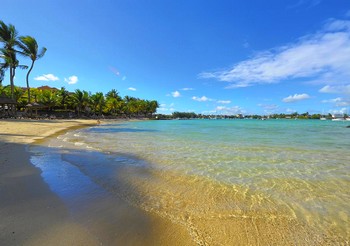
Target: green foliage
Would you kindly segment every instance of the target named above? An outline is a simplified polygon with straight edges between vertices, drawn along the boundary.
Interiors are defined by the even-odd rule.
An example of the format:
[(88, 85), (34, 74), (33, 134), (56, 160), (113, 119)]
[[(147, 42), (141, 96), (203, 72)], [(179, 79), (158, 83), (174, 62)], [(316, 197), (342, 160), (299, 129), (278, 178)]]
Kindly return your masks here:
[(10, 71), (11, 98), (18, 100), (14, 90), (14, 79), (16, 72), (17, 67), (24, 69), (29, 67), (25, 65), (20, 65), (17, 59), (17, 53), (22, 55), (31, 59), (31, 65), (28, 72), (26, 77), (28, 97), (29, 103), (31, 99), (29, 83), (29, 75), (33, 68), (35, 61), (40, 58), (43, 57), (46, 51), (46, 48), (42, 48), (39, 52), (37, 43), (34, 37), (28, 36), (24, 36), (18, 37), (18, 33), (15, 27), (11, 24), (7, 25), (2, 21), (0, 19), (0, 41), (3, 45), (0, 50), (0, 85), (4, 78), (6, 69), (9, 69)]
[(197, 118), (197, 115), (193, 112), (173, 112), (172, 117), (173, 115), (173, 119), (174, 118), (186, 119)]
[(31, 59), (31, 65), (27, 73), (26, 78), (28, 96), (29, 104), (31, 101), (30, 91), (29, 82), (29, 76), (34, 66), (35, 61), (43, 57), (47, 49), (46, 48), (42, 48), (40, 52), (38, 49), (38, 45), (36, 39), (30, 36), (21, 36), (20, 38), (19, 36), (19, 41), (17, 44), (20, 49), (19, 53), (22, 55)]
[(47, 107), (49, 111), (53, 111), (51, 110), (58, 105), (60, 100), (58, 92), (50, 90), (43, 90), (45, 91), (41, 91), (38, 98), (39, 101), (38, 102), (43, 105)]

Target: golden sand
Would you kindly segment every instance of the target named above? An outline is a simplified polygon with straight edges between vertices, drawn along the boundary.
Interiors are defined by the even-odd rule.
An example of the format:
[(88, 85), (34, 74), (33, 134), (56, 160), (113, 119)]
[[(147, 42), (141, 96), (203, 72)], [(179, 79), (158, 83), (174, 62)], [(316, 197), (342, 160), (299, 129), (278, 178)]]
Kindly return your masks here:
[(29, 161), (30, 156), (26, 151), (26, 145), (35, 143), (39, 140), (69, 129), (96, 125), (96, 120), (44, 120), (40, 121), (30, 120), (0, 120), (0, 239), (1, 245), (191, 245), (195, 244), (186, 228), (158, 215), (143, 210), (130, 205), (124, 201), (115, 197), (85, 205), (84, 213), (77, 216), (68, 209), (66, 205), (49, 187), (41, 178), (39, 169), (35, 168)]

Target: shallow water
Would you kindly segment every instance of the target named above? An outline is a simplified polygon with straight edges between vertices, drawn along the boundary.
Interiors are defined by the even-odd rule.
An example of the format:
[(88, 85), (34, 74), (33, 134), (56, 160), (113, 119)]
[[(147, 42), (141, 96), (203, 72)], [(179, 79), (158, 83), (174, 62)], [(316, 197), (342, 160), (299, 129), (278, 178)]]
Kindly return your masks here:
[[(94, 187), (94, 194), (108, 192), (124, 200), (132, 205), (161, 216), (186, 227), (195, 242), (202, 245), (253, 244), (288, 244), (309, 245), (349, 243), (350, 233), (350, 154), (350, 129), (346, 128), (346, 122), (317, 121), (309, 120), (191, 120), (187, 121), (146, 121), (111, 124), (69, 132), (47, 142), (48, 148), (34, 146), (32, 162), (43, 170), (43, 177), (55, 192), (69, 200), (71, 195), (51, 175), (59, 163), (67, 165), (65, 172), (69, 175), (77, 171), (76, 177), (66, 183), (74, 189), (82, 183), (90, 187), (99, 186), (103, 192)], [(57, 179), (62, 183), (62, 177)]]

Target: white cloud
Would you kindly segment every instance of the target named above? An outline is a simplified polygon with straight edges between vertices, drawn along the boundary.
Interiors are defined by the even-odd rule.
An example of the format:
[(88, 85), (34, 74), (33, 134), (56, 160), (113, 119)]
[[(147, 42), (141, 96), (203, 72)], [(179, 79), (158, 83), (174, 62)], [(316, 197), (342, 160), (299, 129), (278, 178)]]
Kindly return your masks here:
[(324, 93), (329, 93), (346, 94), (350, 94), (350, 84), (348, 85), (333, 86), (327, 85), (325, 86), (318, 91)]
[(68, 79), (66, 78), (65, 77), (64, 81), (71, 85), (74, 84), (76, 84), (78, 81), (78, 77), (74, 75), (72, 77), (71, 75)]
[(182, 95), (178, 92), (180, 91), (178, 91), (171, 92), (171, 95), (175, 98), (179, 97)]
[(43, 74), (43, 75), (35, 77), (34, 80), (41, 81), (56, 81), (60, 79), (56, 76), (52, 74)]
[(279, 107), (278, 105), (274, 104), (258, 104), (259, 107), (261, 107), (266, 111), (273, 111), (278, 109)]
[(222, 104), (229, 104), (232, 102), (229, 100), (218, 100), (217, 103)]
[(304, 93), (305, 94), (297, 94), (291, 95), (285, 98), (284, 97), (282, 101), (288, 103), (304, 100), (310, 98), (310, 96), (309, 95)]
[(321, 31), (311, 35), (304, 36), (294, 43), (285, 45), (271, 50), (261, 52), (250, 59), (240, 62), (228, 69), (214, 72), (204, 72), (198, 75), (201, 78), (211, 78), (229, 83), (228, 88), (246, 87), (261, 84), (277, 83), (285, 80), (301, 78), (311, 81), (325, 84), (340, 85), (350, 77), (350, 20), (330, 20)]
[(237, 106), (230, 107), (222, 106), (217, 106), (216, 109), (217, 112), (223, 114), (229, 115), (242, 114), (245, 112), (241, 107)]
[(330, 110), (329, 113), (334, 114), (345, 114), (346, 113), (347, 115), (348, 111), (347, 108), (342, 108), (338, 110), (334, 109), (336, 110)]
[(192, 99), (193, 100), (200, 102), (213, 101), (213, 99), (208, 98), (205, 96), (199, 97), (193, 96)]
[(126, 80), (126, 76), (123, 76), (122, 79), (122, 81), (125, 81)]
[(336, 107), (340, 107), (349, 106), (350, 104), (350, 99), (347, 99), (338, 97), (338, 98), (331, 99), (327, 100), (323, 100), (322, 103), (333, 103)]
[(291, 113), (296, 113), (297, 111), (297, 110), (289, 108), (287, 108), (286, 111), (286, 113), (293, 114)]
[(162, 112), (164, 113), (169, 112), (173, 112), (175, 111), (174, 104), (175, 103), (170, 103), (172, 104), (168, 105), (164, 103), (163, 103), (159, 105), (161, 106), (157, 109), (157, 112)]
[(183, 88), (179, 90), (186, 91), (191, 91), (195, 89), (192, 88)]
[(158, 109), (157, 107), (157, 112), (163, 111), (161, 112), (169, 111), (169, 109), (164, 107), (159, 107)]
[(129, 87), (128, 90), (132, 91), (136, 91), (138, 89), (131, 87)]

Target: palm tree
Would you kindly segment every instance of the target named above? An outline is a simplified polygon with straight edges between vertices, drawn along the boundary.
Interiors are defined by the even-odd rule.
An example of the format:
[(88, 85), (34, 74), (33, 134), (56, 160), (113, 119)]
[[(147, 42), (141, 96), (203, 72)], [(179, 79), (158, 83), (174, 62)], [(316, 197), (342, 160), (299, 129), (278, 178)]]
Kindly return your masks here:
[(59, 97), (58, 92), (50, 90), (43, 90), (39, 95), (39, 102), (48, 107), (49, 111), (53, 111), (52, 110), (59, 102)]
[(5, 72), (5, 67), (2, 66), (2, 64), (0, 64), (0, 85), (2, 85), (2, 82), (4, 78)]
[(158, 106), (159, 108), (159, 103), (155, 100), (151, 100), (153, 101), (148, 101), (148, 112), (151, 116), (155, 113), (156, 113)]
[(44, 46), (39, 53), (38, 46), (36, 39), (30, 36), (21, 36), (20, 38), (19, 36), (20, 43), (19, 41), (18, 46), (22, 50), (18, 52), (24, 56), (25, 56), (30, 58), (32, 62), (30, 67), (27, 73), (26, 78), (27, 87), (28, 95), (28, 103), (30, 103), (30, 93), (29, 80), (29, 76), (33, 68), (35, 61), (43, 57), (44, 56), (47, 49)]
[(65, 87), (61, 87), (61, 88), (58, 93), (59, 93), (60, 99), (61, 97), (61, 103), (60, 101), (62, 108), (63, 106), (66, 111), (67, 109), (67, 98), (68, 98), (70, 94), (69, 95), (69, 91), (66, 90)]
[(78, 112), (78, 116), (80, 116), (80, 112), (84, 109), (85, 109), (88, 104), (90, 99), (89, 97), (89, 93), (86, 91), (82, 91), (78, 89), (72, 94), (72, 99), (73, 103), (76, 107)]
[(105, 100), (104, 96), (102, 92), (97, 92), (91, 96), (91, 101), (95, 114), (98, 110), (98, 114), (101, 115), (102, 113), (103, 108), (105, 105)]
[(0, 19), (0, 42), (4, 42), (4, 47), (1, 52), (6, 64), (10, 69), (10, 75), (11, 93), (11, 97), (13, 100), (14, 96), (14, 80), (16, 67), (18, 66), (18, 61), (16, 58), (16, 51), (14, 48), (18, 43), (17, 37), (18, 35), (17, 31), (13, 25), (11, 24), (7, 25), (2, 21)]
[(113, 89), (109, 91), (109, 93), (108, 91), (106, 95), (106, 99), (113, 98), (117, 99), (118, 101), (121, 100), (121, 96), (120, 98), (118, 91), (117, 93), (117, 90)]

